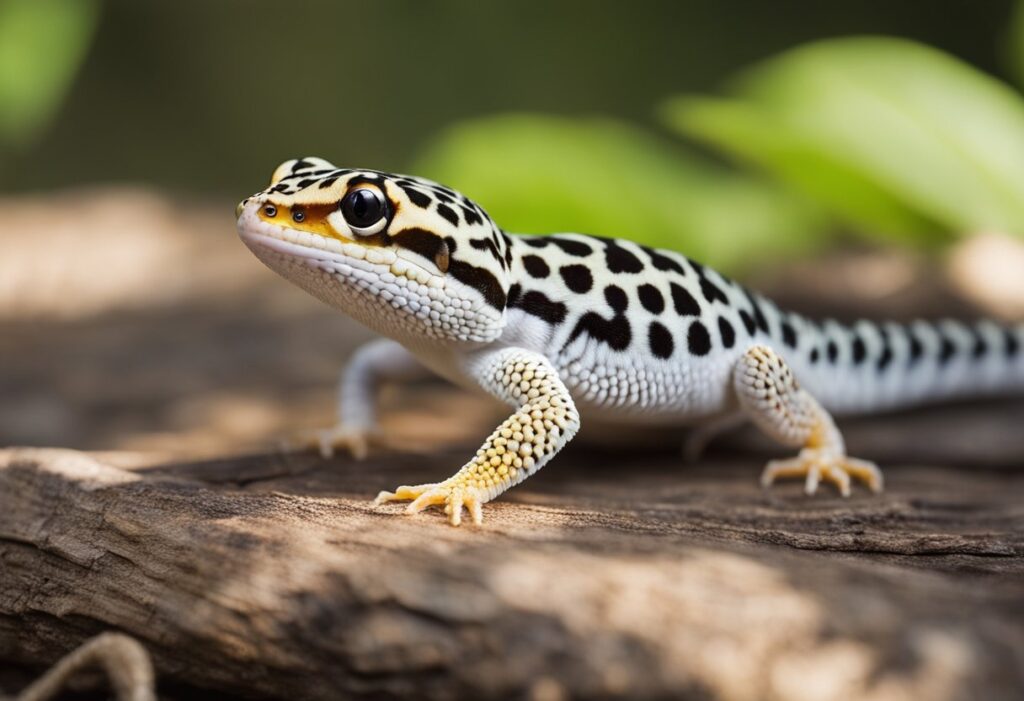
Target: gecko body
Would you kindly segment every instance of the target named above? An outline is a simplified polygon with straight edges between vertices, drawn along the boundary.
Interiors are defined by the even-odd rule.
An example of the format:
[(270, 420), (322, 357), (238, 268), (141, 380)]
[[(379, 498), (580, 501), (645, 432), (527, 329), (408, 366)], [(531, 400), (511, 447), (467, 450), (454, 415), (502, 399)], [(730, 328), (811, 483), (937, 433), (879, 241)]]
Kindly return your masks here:
[(439, 503), (457, 525), (465, 507), (479, 523), (483, 504), (539, 469), (571, 439), (584, 420), (616, 424), (713, 426), (747, 418), (776, 440), (801, 449), (797, 458), (769, 462), (761, 479), (766, 485), (779, 476), (803, 476), (810, 494), (824, 478), (849, 495), (852, 476), (878, 491), (883, 476), (874, 464), (848, 456), (830, 412), (847, 414), (892, 409), (959, 396), (1016, 393), (1024, 389), (1024, 329), (985, 321), (969, 324), (957, 321), (894, 323), (816, 321), (782, 309), (762, 296), (677, 252), (649, 248), (626, 240), (575, 234), (520, 236), (506, 234), (476, 203), (455, 191), (425, 179), (370, 170), (338, 168), (321, 158), (285, 161), (274, 173), (269, 187), (242, 202), (237, 209), (239, 236), (260, 260), (287, 279), (386, 337), (356, 351), (339, 384), (339, 425), (321, 435), (322, 448), (345, 447), (361, 455), (376, 428), (375, 397), (378, 386), (430, 372), (508, 403), (514, 410), (461, 469), (441, 482), (401, 487), (378, 496), (378, 502), (410, 499), (409, 512)]

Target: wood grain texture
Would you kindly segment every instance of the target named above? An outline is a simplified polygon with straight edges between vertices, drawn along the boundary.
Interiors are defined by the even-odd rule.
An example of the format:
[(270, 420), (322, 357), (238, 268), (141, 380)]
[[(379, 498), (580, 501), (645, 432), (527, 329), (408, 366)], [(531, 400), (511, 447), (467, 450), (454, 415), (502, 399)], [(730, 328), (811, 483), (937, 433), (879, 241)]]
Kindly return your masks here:
[(133, 455), (16, 448), (0, 456), (0, 660), (27, 667), (43, 667), (99, 631), (118, 630), (138, 638), (151, 654), (163, 687), (260, 698), (535, 698), (1018, 699), (1024, 692), (1024, 520), (1022, 472), (1010, 467), (892, 466), (885, 495), (805, 498), (794, 483), (766, 493), (756, 486), (759, 457), (716, 454), (696, 466), (683, 466), (673, 452), (636, 454), (573, 448), (535, 478), (486, 508), (484, 528), (450, 528), (438, 511), (405, 518), (398, 507), (372, 508), (368, 499), (380, 489), (448, 474), (465, 451), (375, 455), (365, 462), (272, 454), (156, 464)]

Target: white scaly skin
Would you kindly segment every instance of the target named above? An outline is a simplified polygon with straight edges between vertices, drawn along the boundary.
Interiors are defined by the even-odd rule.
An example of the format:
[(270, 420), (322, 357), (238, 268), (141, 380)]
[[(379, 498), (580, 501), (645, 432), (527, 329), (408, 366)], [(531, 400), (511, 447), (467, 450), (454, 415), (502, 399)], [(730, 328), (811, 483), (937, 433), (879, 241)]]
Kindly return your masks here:
[(508, 236), (475, 204), (454, 191), (427, 180), (366, 170), (339, 169), (320, 158), (284, 162), (274, 173), (270, 187), (238, 205), (238, 228), (242, 239), (261, 261), (294, 283), (388, 338), (358, 350), (342, 378), (339, 393), (340, 425), (317, 436), (324, 454), (339, 446), (363, 456), (375, 431), (375, 395), (379, 385), (433, 372), (464, 387), (482, 391), (512, 406), (515, 412), (490, 435), (475, 456), (446, 481), (383, 491), (376, 501), (410, 500), (409, 513), (442, 503), (453, 525), (460, 523), (464, 506), (479, 524), (482, 505), (542, 467), (574, 436), (582, 420), (637, 424), (718, 426), (744, 416), (781, 443), (803, 448), (795, 459), (770, 462), (761, 479), (766, 486), (777, 476), (804, 476), (810, 494), (824, 478), (849, 495), (851, 475), (880, 491), (883, 477), (874, 464), (849, 457), (829, 411), (852, 413), (889, 409), (958, 396), (1020, 392), (1024, 385), (1024, 329), (985, 321), (970, 325), (950, 320), (896, 324), (817, 322), (780, 310), (771, 302), (677, 253), (648, 249), (628, 241), (571, 234), (536, 237)]

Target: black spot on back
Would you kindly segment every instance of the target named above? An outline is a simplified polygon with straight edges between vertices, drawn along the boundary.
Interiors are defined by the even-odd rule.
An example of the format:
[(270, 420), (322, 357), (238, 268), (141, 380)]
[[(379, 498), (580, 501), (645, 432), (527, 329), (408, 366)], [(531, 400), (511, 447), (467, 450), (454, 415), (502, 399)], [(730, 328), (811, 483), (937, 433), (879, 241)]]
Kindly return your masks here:
[(682, 316), (699, 316), (702, 310), (699, 304), (688, 290), (673, 282), (669, 285), (675, 311)]
[(811, 364), (815, 364), (818, 362), (820, 355), (819, 347), (815, 347), (811, 349), (809, 356), (809, 360)]
[(670, 331), (663, 325), (657, 321), (652, 321), (648, 330), (648, 339), (650, 349), (653, 355), (659, 358), (666, 359), (670, 357), (674, 350), (674, 342)]
[(781, 325), (782, 339), (785, 345), (791, 348), (796, 348), (797, 342), (795, 329), (789, 321), (783, 321)]
[(614, 240), (608, 239), (605, 242), (605, 254), (606, 264), (610, 272), (614, 274), (619, 274), (624, 273), (635, 274), (643, 271), (644, 266), (638, 257), (625, 248), (621, 246)]
[(605, 288), (604, 293), (605, 298), (610, 307), (618, 314), (624, 313), (628, 307), (628, 297), (623, 289), (615, 285), (610, 285)]
[(690, 353), (697, 356), (703, 356), (709, 353), (711, 349), (711, 341), (710, 336), (705, 326), (699, 321), (694, 321), (691, 325), (688, 332), (688, 345)]
[(570, 265), (562, 266), (559, 271), (560, 275), (568, 288), (572, 291), (579, 294), (583, 294), (590, 291), (593, 286), (593, 278), (589, 268), (580, 264), (572, 264)]
[(542, 279), (548, 277), (550, 273), (550, 269), (547, 263), (539, 256), (530, 254), (522, 257), (522, 262), (527, 273), (533, 277)]
[(835, 363), (838, 358), (838, 347), (834, 339), (830, 339), (827, 343), (826, 348), (827, 357), (830, 363)]
[(654, 249), (644, 246), (640, 247), (646, 252), (655, 268), (661, 271), (674, 271), (681, 275), (685, 275), (687, 270), (676, 260)]
[(665, 309), (665, 301), (661, 292), (652, 284), (646, 283), (638, 286), (638, 296), (643, 307), (648, 311), (654, 314), (659, 314)]
[(726, 348), (732, 348), (735, 342), (735, 331), (731, 323), (725, 317), (718, 317), (718, 323), (719, 331), (723, 346)]
[(742, 322), (748, 334), (753, 336), (757, 328), (754, 319), (748, 311), (744, 309), (740, 309), (739, 314)]
[(545, 238), (569, 255), (580, 257), (584, 257), (591, 254), (593, 250), (589, 245), (575, 240), (565, 239), (555, 236), (550, 236)]
[(538, 236), (533, 236), (529, 237), (522, 237), (521, 240), (528, 245), (534, 248), (544, 248), (550, 243), (550, 239), (548, 237)]

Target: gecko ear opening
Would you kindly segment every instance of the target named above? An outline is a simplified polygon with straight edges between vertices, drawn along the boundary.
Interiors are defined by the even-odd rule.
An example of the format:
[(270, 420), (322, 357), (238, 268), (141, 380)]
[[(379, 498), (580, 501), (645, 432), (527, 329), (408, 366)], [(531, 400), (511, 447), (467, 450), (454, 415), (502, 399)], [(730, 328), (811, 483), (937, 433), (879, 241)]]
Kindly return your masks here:
[(450, 265), (450, 250), (447, 242), (443, 242), (438, 247), (434, 256), (434, 262), (442, 274), (447, 273)]

